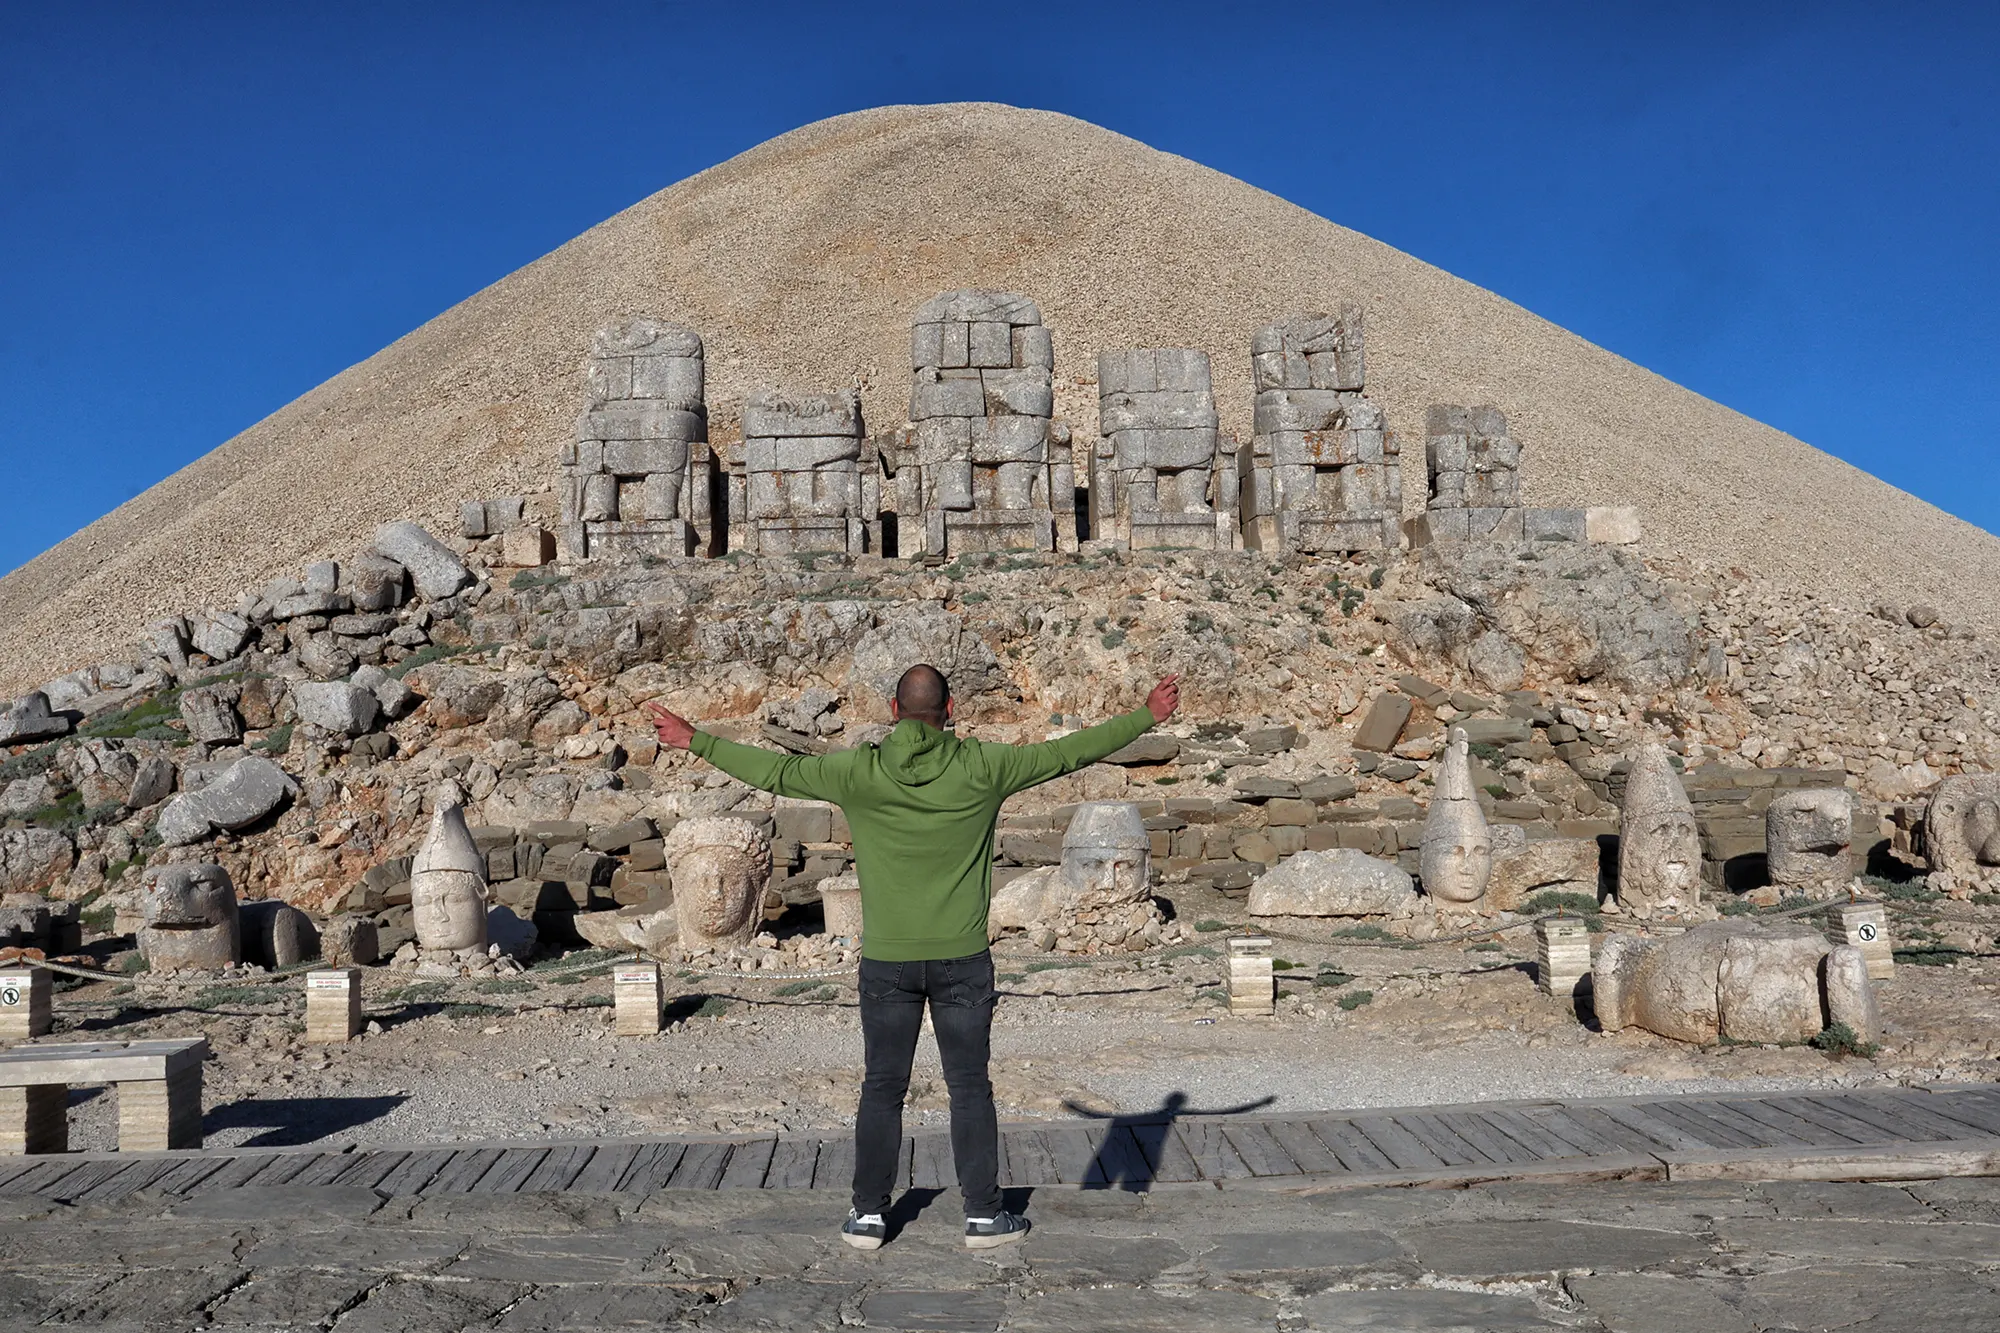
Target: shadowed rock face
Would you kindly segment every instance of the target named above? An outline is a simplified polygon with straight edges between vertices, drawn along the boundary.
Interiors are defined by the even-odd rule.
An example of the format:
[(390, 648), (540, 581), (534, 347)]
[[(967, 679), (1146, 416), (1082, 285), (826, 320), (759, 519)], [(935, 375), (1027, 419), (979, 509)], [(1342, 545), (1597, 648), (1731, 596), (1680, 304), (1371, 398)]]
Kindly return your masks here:
[(663, 851), (670, 872), (680, 927), (680, 943), (685, 949), (725, 949), (747, 944), (755, 933), (771, 871), (771, 850), (766, 835), (743, 819), (703, 817), (681, 821), (666, 838)]
[(240, 919), (235, 889), (225, 869), (213, 864), (183, 864), (163, 867), (152, 876), (144, 891), (145, 924), (139, 932), (140, 951), (153, 971), (167, 971), (186, 969), (220, 970), (242, 962)]
[(1628, 777), (1620, 833), (1618, 902), (1622, 908), (1640, 918), (1685, 912), (1700, 904), (1701, 847), (1699, 831), (1691, 803), (1662, 746), (1649, 744), (1638, 756)]

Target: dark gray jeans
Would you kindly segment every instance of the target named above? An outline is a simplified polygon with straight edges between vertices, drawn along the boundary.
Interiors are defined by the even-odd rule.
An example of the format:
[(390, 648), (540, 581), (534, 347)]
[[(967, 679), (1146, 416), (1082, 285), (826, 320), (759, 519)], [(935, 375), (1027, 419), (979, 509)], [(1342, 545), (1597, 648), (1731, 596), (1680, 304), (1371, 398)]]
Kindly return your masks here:
[(861, 959), (859, 974), (860, 1009), (865, 1049), (865, 1071), (857, 1116), (853, 1207), (862, 1214), (885, 1212), (891, 1201), (902, 1143), (902, 1112), (925, 1005), (929, 1005), (950, 1101), (951, 1139), (958, 1182), (968, 1217), (992, 1217), (1000, 1211), (997, 1119), (989, 1074), (990, 1029), (995, 997), (994, 969), (990, 951), (964, 958), (900, 963)]

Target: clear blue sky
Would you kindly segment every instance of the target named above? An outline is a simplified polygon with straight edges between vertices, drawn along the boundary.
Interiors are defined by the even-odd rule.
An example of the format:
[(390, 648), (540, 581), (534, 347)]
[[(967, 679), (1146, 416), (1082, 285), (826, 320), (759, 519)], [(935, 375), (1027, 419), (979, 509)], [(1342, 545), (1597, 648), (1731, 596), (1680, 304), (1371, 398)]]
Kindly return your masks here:
[(1485, 286), (1667, 377), (1808, 440), (1989, 530), (2000, 531), (2000, 6), (1788, 4), (1005, 5), (479, 4), (39, 5), (0, 2), (0, 571), (12, 568), (422, 321), (649, 193), (777, 134), (824, 116), (885, 103), (988, 99), (1067, 112), (1225, 171)]

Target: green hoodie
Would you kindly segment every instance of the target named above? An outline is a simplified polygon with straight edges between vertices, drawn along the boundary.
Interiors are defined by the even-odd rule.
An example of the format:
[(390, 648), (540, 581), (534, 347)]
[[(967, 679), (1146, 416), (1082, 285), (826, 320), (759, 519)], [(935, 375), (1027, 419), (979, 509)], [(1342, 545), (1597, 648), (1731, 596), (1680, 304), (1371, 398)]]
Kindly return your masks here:
[(914, 719), (903, 719), (882, 742), (822, 756), (793, 757), (695, 732), (691, 751), (745, 783), (786, 797), (827, 801), (841, 806), (853, 832), (864, 914), (863, 955), (879, 961), (937, 960), (972, 956), (986, 949), (995, 824), (1002, 804), (1011, 794), (1082, 768), (1131, 743), (1155, 723), (1144, 707), (1095, 727), (1039, 744), (1017, 746), (962, 739)]

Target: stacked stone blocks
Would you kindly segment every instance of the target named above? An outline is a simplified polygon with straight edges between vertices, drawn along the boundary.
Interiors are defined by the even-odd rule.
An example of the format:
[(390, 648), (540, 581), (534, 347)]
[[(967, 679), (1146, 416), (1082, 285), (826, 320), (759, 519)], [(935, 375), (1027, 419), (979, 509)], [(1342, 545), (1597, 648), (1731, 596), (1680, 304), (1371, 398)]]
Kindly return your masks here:
[(0, 1042), (21, 1042), (45, 1035), (52, 1030), (52, 986), (50, 973), (44, 968), (26, 968), (0, 972)]
[(622, 1037), (655, 1035), (662, 1030), (663, 1010), (663, 986), (661, 972), (657, 962), (627, 962), (619, 965), (614, 972), (614, 1018), (615, 1034)]
[(1098, 357), (1100, 444), (1094, 455), (1091, 482), (1093, 538), (1107, 538), (1131, 549), (1185, 548), (1231, 549), (1239, 545), (1237, 459), (1221, 448), (1208, 354), (1185, 348), (1103, 350)]
[(903, 457), (894, 460), (899, 516), (921, 515), (921, 524), (905, 537), (899, 528), (900, 555), (956, 555), (968, 551), (1051, 550), (1058, 546), (1056, 515), (1066, 513), (1073, 546), (1073, 465), (1050, 460), (1053, 346), (1036, 304), (1016, 294), (963, 289), (942, 294), (920, 308), (912, 329), (911, 433)]
[(358, 967), (310, 971), (306, 978), (306, 997), (305, 1040), (310, 1043), (345, 1043), (360, 1033), (363, 1021), (362, 1012), (361, 973)]
[(869, 520), (879, 506), (877, 478), (863, 473), (861, 462), (865, 432), (859, 393), (854, 390), (793, 396), (767, 387), (750, 395), (743, 412), (745, 495), (746, 512), (735, 548), (771, 555), (810, 552), (865, 553)]
[(1411, 545), (1554, 541), (1632, 543), (1640, 536), (1636, 511), (1629, 507), (1543, 508), (1523, 507), (1520, 494), (1521, 445), (1511, 437), (1504, 415), (1496, 407), (1434, 404), (1427, 411), (1425, 448), (1428, 494), (1426, 513), (1408, 525)]
[(1362, 314), (1349, 304), (1336, 315), (1300, 315), (1259, 329), (1252, 342), (1256, 434), (1238, 471), (1243, 483), (1242, 519), (1246, 545), (1266, 551), (1329, 553), (1392, 548), (1400, 543), (1401, 504), (1400, 451), (1379, 407), (1365, 397)]
[(674, 557), (708, 551), (713, 537), (709, 498), (713, 458), (708, 446), (702, 339), (690, 329), (650, 317), (637, 317), (603, 328), (594, 338), (588, 374), (589, 404), (577, 422), (576, 441), (564, 448), (561, 467), (562, 545), (571, 558), (630, 556)]

